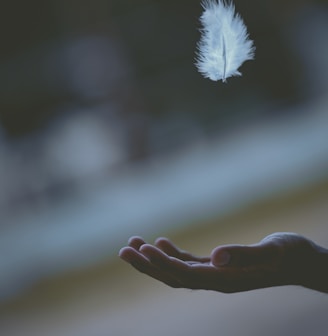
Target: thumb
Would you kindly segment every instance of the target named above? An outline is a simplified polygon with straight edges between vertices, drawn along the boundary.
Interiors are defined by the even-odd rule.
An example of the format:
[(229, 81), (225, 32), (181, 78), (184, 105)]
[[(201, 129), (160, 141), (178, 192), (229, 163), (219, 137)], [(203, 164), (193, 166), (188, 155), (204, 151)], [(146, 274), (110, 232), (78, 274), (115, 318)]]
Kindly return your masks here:
[(252, 265), (260, 264), (264, 262), (268, 262), (272, 257), (272, 249), (268, 248), (265, 244), (257, 244), (255, 245), (227, 245), (219, 246), (214, 249), (211, 254), (211, 261), (214, 266), (220, 267), (224, 266), (235, 267), (244, 267)]

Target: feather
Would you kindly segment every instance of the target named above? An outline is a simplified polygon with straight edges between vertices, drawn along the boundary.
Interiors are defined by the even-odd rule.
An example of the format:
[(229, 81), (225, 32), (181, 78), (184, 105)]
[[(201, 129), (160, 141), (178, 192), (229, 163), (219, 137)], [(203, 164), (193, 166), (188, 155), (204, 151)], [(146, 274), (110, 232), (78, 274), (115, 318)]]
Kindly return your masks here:
[(231, 1), (226, 2), (223, 0), (205, 0), (201, 3), (204, 11), (200, 18), (202, 26), (201, 31), (201, 38), (197, 46), (197, 50), (196, 65), (200, 73), (206, 78), (216, 81), (221, 80), (226, 83), (226, 78), (233, 76), (239, 76), (242, 74), (237, 70), (245, 61), (253, 59), (255, 50), (253, 42), (249, 38), (245, 24), (239, 14), (235, 12), (235, 8)]

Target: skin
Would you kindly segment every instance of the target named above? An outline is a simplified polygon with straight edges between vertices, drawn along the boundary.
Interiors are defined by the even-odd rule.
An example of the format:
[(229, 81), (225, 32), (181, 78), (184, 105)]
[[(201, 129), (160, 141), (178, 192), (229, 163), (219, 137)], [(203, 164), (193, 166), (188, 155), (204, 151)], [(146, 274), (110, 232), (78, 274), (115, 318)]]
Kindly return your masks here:
[(328, 293), (328, 250), (316, 244), (312, 241), (295, 233), (275, 233), (266, 237), (258, 243), (250, 245), (224, 245), (214, 248), (210, 256), (206, 257), (199, 257), (178, 248), (168, 238), (158, 238), (153, 245), (147, 243), (140, 237), (136, 236), (129, 239), (128, 246), (122, 248), (119, 253), (120, 257), (139, 271), (174, 288), (182, 288), (212, 290), (224, 293), (233, 293), (269, 287), (287, 285), (298, 285), (323, 292)]

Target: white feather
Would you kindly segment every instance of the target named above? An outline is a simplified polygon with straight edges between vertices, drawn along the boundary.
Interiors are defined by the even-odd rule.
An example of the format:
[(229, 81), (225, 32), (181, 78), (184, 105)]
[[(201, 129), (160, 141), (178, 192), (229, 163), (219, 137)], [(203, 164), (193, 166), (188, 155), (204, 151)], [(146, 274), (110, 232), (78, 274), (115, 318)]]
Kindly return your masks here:
[(255, 48), (252, 40), (249, 39), (246, 27), (242, 19), (238, 13), (235, 13), (235, 7), (230, 1), (226, 2), (223, 0), (204, 0), (202, 4), (204, 11), (200, 18), (202, 25), (201, 31), (202, 35), (198, 45), (196, 64), (198, 70), (205, 77), (214, 81), (221, 80), (226, 83), (226, 78), (233, 76), (239, 76), (242, 74), (237, 70), (245, 61), (253, 59)]

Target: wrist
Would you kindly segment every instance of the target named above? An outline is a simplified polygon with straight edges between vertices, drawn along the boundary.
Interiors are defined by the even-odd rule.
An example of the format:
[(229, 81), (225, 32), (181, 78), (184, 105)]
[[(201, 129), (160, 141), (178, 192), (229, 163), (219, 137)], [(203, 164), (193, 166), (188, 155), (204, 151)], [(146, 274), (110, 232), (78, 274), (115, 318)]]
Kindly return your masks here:
[(307, 288), (323, 292), (328, 293), (328, 249), (322, 247), (314, 243), (313, 244), (313, 250), (308, 260), (309, 264), (303, 266), (304, 269), (302, 281), (301, 285)]

